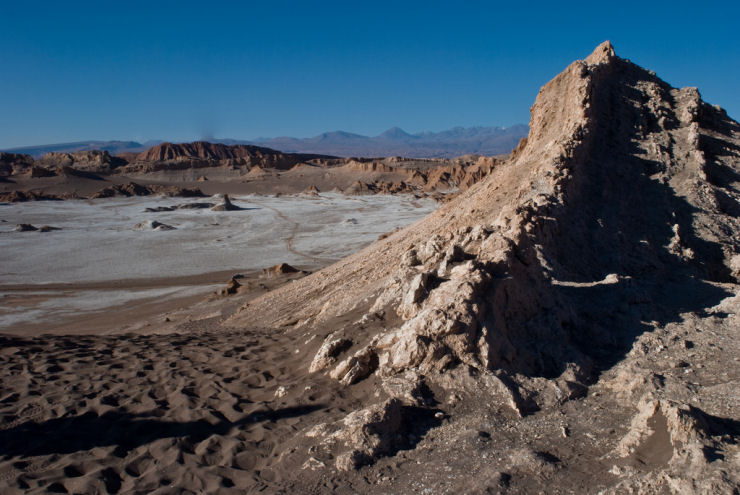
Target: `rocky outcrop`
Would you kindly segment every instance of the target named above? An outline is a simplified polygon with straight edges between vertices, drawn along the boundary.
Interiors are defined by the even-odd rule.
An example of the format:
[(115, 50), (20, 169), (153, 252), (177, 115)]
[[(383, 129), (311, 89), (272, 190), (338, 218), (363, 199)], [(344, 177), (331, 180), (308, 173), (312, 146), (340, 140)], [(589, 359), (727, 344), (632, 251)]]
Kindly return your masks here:
[(108, 186), (90, 196), (91, 199), (106, 198), (118, 196), (124, 196), (128, 197), (133, 196), (146, 196), (152, 194), (152, 192), (148, 187), (132, 182), (125, 184)]
[(261, 273), (261, 276), (270, 278), (282, 276), (287, 274), (291, 274), (301, 272), (298, 269), (286, 263), (281, 263), (276, 265), (263, 269)]
[(30, 170), (34, 163), (33, 159), (30, 155), (22, 154), (0, 152), (0, 177), (7, 177), (11, 175), (19, 175), (25, 173)]
[(404, 428), (403, 405), (400, 400), (393, 398), (381, 403), (348, 414), (344, 419), (333, 424), (320, 424), (304, 434), (310, 438), (323, 437), (319, 447), (323, 450), (338, 450), (342, 452), (336, 457), (335, 465), (337, 469), (345, 471), (358, 468), (371, 463), (379, 457), (390, 453), (397, 449), (400, 443), (399, 439)]
[[(479, 164), (486, 176), (428, 218), (312, 276), (253, 301), (230, 321), (274, 326), (288, 310), (306, 333), (331, 324), (362, 345), (338, 356), (329, 376), (349, 386), (375, 373), (382, 381), (407, 372), (420, 372), (448, 391), (461, 385), (450, 377), (462, 370), (522, 415), (582, 396), (601, 371), (625, 356), (636, 332), (653, 328), (688, 311), (705, 311), (701, 301), (678, 300), (670, 294), (716, 294), (716, 283), (737, 283), (734, 261), (740, 253), (739, 191), (740, 158), (730, 150), (740, 148), (740, 126), (720, 110), (703, 102), (695, 88), (674, 89), (646, 70), (616, 56), (610, 43), (603, 43), (587, 59), (575, 62), (542, 88), (531, 110), (530, 134), (508, 162)], [(395, 313), (401, 322), (347, 325), (340, 317), (351, 312), (365, 312), (367, 322), (382, 313)], [(456, 185), (455, 170), (434, 179)], [(369, 187), (360, 183), (352, 186), (357, 193)]]
[(138, 172), (142, 173), (164, 170), (180, 170), (190, 168), (201, 168), (217, 166), (224, 166), (240, 168), (248, 170), (254, 167), (288, 170), (298, 164), (321, 158), (331, 158), (320, 155), (314, 155), (283, 153), (269, 148), (247, 145), (228, 145), (200, 141), (191, 143), (163, 143), (153, 147), (137, 155), (130, 165), (126, 167), (123, 173)]
[(223, 197), (222, 202), (216, 205), (211, 208), (212, 211), (236, 211), (244, 209), (233, 204), (226, 193)]
[(0, 193), (0, 202), (23, 202), (28, 201), (51, 200), (61, 200), (66, 198), (59, 196), (36, 191), (12, 191), (7, 193)]
[(406, 173), (406, 170), (389, 166), (379, 161), (362, 162), (354, 160), (350, 160), (345, 167), (346, 171), (357, 172), (393, 173)]
[(258, 154), (260, 155), (275, 154), (274, 150), (255, 146), (237, 145), (232, 146), (202, 141), (188, 143), (180, 143), (176, 144), (167, 142), (157, 145), (137, 155), (137, 161), (152, 162), (175, 160), (186, 158), (192, 158), (204, 160), (225, 160), (243, 158), (249, 158)]
[(367, 377), (377, 369), (378, 363), (378, 358), (373, 345), (370, 345), (359, 350), (353, 355), (347, 358), (341, 362), (330, 372), (330, 376), (334, 379), (345, 385), (351, 385)]
[(314, 373), (325, 369), (334, 364), (338, 355), (352, 345), (351, 340), (337, 336), (333, 333), (326, 337), (326, 338), (316, 354), (309, 368), (309, 373)]
[(124, 159), (110, 155), (108, 151), (92, 150), (94, 151), (81, 151), (70, 153), (51, 152), (46, 154), (37, 161), (39, 165), (52, 170), (56, 170), (61, 172), (63, 168), (68, 167), (74, 170), (95, 173), (102, 173), (106, 174), (111, 173), (116, 169), (125, 165), (126, 161)]
[(133, 196), (147, 196), (155, 194), (159, 194), (171, 197), (206, 197), (198, 188), (184, 188), (176, 186), (148, 185), (144, 186), (134, 182), (130, 182), (125, 184), (117, 184), (106, 187), (91, 195), (90, 199), (106, 198), (118, 196), (130, 197)]
[(142, 222), (135, 225), (135, 229), (138, 230), (147, 231), (151, 230), (156, 231), (164, 231), (175, 230), (176, 228), (172, 226), (156, 221), (152, 220), (147, 220), (149, 221)]
[(715, 493), (723, 491), (727, 487), (728, 477), (724, 472), (712, 470), (710, 464), (718, 458), (724, 458), (722, 444), (718, 439), (724, 434), (730, 433), (713, 419), (695, 407), (666, 400), (657, 400), (646, 397), (641, 400), (628, 432), (622, 439), (615, 450), (615, 463), (610, 472), (626, 479), (605, 493), (646, 492), (658, 493), (666, 487), (673, 493)]
[(236, 294), (242, 286), (236, 278), (232, 277), (225, 287), (220, 290), (219, 293), (221, 295), (228, 296)]
[(301, 192), (302, 196), (303, 195), (315, 197), (319, 195), (320, 191), (315, 185), (311, 185)]
[[(433, 216), (418, 231), (440, 228), (427, 242), (414, 241), (413, 231), (405, 235), (408, 258), (388, 280), (373, 309), (391, 304), (407, 323), (382, 335), (376, 346), (380, 373), (392, 373), (415, 367), (441, 366), (444, 362), (461, 363), (484, 370), (505, 369), (529, 375), (557, 376), (565, 369), (577, 369), (576, 381), (588, 375), (594, 361), (577, 342), (607, 342), (613, 333), (589, 318), (595, 309), (558, 286), (556, 280), (601, 280), (606, 272), (619, 274), (613, 296), (627, 301), (647, 269), (657, 275), (673, 268), (718, 280), (728, 280), (730, 259), (740, 247), (725, 228), (738, 229), (737, 220), (723, 214), (711, 198), (710, 189), (738, 200), (733, 190), (703, 182), (705, 160), (695, 140), (686, 142), (685, 134), (698, 133), (697, 114), (702, 105), (694, 90), (673, 90), (647, 72), (615, 56), (607, 44), (583, 62), (577, 62), (543, 88), (532, 110), (532, 133), (503, 178), (517, 189), (506, 188), (512, 201), (497, 193), (497, 181), (487, 180), (458, 201)], [(604, 149), (612, 143), (612, 122), (602, 116), (618, 111), (625, 140), (640, 137), (649, 154), (657, 141), (687, 144), (681, 153), (648, 155), (654, 160), (664, 159), (663, 169), (654, 172), (677, 181), (679, 169), (694, 182), (680, 181), (683, 197), (676, 197), (672, 189), (658, 187), (645, 175), (648, 162), (628, 148)], [(717, 225), (713, 250), (694, 236), (680, 234), (694, 228), (684, 216), (681, 229), (675, 222), (685, 214), (687, 202)], [(609, 96), (627, 91), (644, 91), (649, 105), (633, 107), (617, 103)], [(631, 253), (642, 245), (652, 246), (652, 256), (624, 256), (604, 264), (605, 253)], [(650, 230), (633, 222), (648, 209), (652, 212)], [(645, 128), (654, 108), (663, 108), (649, 133)], [(669, 238), (658, 239), (659, 224), (667, 226)], [(702, 263), (686, 254), (703, 248)], [(635, 184), (639, 184), (651, 194), (629, 192)], [(561, 102), (563, 92), (572, 96), (565, 107)], [(610, 198), (608, 202), (596, 199), (597, 192)], [(715, 111), (703, 104), (707, 115)], [(598, 232), (588, 225), (596, 221)]]
[(344, 194), (351, 195), (357, 195), (374, 193), (377, 188), (374, 184), (369, 184), (365, 182), (359, 180), (354, 182), (349, 186), (342, 191)]

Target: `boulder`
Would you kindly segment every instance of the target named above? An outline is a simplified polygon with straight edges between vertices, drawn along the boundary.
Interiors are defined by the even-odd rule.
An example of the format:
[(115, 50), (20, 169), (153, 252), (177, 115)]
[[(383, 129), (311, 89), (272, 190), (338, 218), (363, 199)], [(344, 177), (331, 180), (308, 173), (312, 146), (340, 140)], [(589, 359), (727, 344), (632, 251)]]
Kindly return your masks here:
[(342, 428), (332, 435), (332, 439), (342, 443), (350, 449), (336, 457), (336, 468), (344, 471), (356, 469), (364, 465), (374, 462), (378, 457), (391, 453), (396, 446), (403, 426), (402, 407), (402, 402), (394, 398), (383, 403), (374, 405), (354, 412), (346, 416), (342, 422)]
[(236, 294), (242, 285), (233, 277), (227, 284), (225, 288), (221, 289), (219, 293), (226, 296)]
[(268, 278), (278, 277), (287, 274), (298, 273), (300, 270), (286, 263), (280, 263), (280, 264), (269, 267), (262, 270), (261, 275)]
[(157, 221), (151, 220), (150, 220), (136, 224), (135, 228), (138, 230), (147, 230), (162, 231), (175, 230), (175, 227)]
[(309, 368), (309, 372), (312, 373), (323, 370), (334, 364), (338, 355), (352, 345), (352, 341), (349, 339), (338, 337), (333, 333), (327, 336), (322, 345), (317, 352)]
[(372, 346), (366, 346), (358, 351), (352, 356), (339, 363), (330, 373), (330, 377), (338, 381), (344, 385), (351, 385), (365, 378), (376, 370), (378, 363), (378, 358)]
[(235, 205), (231, 203), (229, 196), (226, 193), (223, 197), (223, 201), (219, 204), (211, 208), (212, 211), (233, 211), (242, 210), (242, 208)]

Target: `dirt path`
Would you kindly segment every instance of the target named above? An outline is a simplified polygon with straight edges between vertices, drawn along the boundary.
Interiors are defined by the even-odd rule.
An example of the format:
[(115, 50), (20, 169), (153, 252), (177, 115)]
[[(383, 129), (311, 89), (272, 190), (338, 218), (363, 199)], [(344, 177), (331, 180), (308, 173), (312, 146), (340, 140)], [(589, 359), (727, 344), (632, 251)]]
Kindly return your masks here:
[(300, 223), (296, 222), (291, 219), (278, 209), (250, 199), (250, 202), (261, 206), (274, 212), (279, 218), (292, 225), (288, 239), (286, 241), (286, 248), (294, 255), (306, 258), (323, 265), (336, 261), (337, 260), (319, 257), (299, 251), (294, 246), (294, 241), (300, 227)]

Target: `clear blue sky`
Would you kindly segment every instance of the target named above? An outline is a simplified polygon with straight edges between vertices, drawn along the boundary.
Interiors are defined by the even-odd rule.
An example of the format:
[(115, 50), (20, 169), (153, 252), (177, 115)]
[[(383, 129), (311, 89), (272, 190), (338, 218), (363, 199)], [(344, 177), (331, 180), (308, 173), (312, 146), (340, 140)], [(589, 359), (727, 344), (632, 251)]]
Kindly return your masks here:
[(261, 2), (154, 2), (45, 2), (0, 0), (0, 148), (88, 139), (183, 140), (212, 137), (248, 139), (284, 135), (303, 137), (337, 129), (373, 135), (395, 125), (411, 132), (441, 130), (456, 126), (527, 124), (530, 107), (540, 87), (573, 60), (585, 57), (600, 41), (611, 39), (619, 55), (651, 69), (674, 86), (698, 86), (705, 100), (725, 107), (733, 118), (740, 118), (740, 2), (543, 2), (393, 1), (351, 2), (269, 1)]

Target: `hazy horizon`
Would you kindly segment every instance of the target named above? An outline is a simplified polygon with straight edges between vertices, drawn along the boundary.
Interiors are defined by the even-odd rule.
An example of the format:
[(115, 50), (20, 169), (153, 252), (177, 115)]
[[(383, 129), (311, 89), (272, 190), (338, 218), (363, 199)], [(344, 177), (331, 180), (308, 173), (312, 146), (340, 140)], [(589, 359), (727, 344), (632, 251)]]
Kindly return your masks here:
[(391, 126), (376, 134), (364, 134), (354, 133), (341, 129), (326, 130), (316, 134), (307, 136), (283, 135), (248, 137), (222, 136), (196, 136), (191, 138), (177, 139), (163, 138), (154, 136), (141, 140), (130, 138), (122, 138), (116, 137), (87, 139), (83, 137), (69, 141), (61, 142), (36, 143), (17, 146), (0, 147), (0, 151), (4, 151), (28, 148), (92, 142), (136, 142), (140, 144), (169, 142), (174, 143), (186, 143), (200, 141), (216, 142), (221, 141), (243, 141), (258, 142), (286, 138), (303, 140), (317, 138), (323, 135), (338, 133), (346, 133), (369, 138), (377, 138), (389, 131), (399, 129), (413, 136), (425, 134), (438, 134), (456, 130), (489, 129), (508, 129), (520, 126), (528, 126), (528, 123), (515, 123), (510, 125), (487, 125), (465, 126), (451, 126), (447, 128), (436, 130), (428, 130), (410, 131), (399, 126)]

